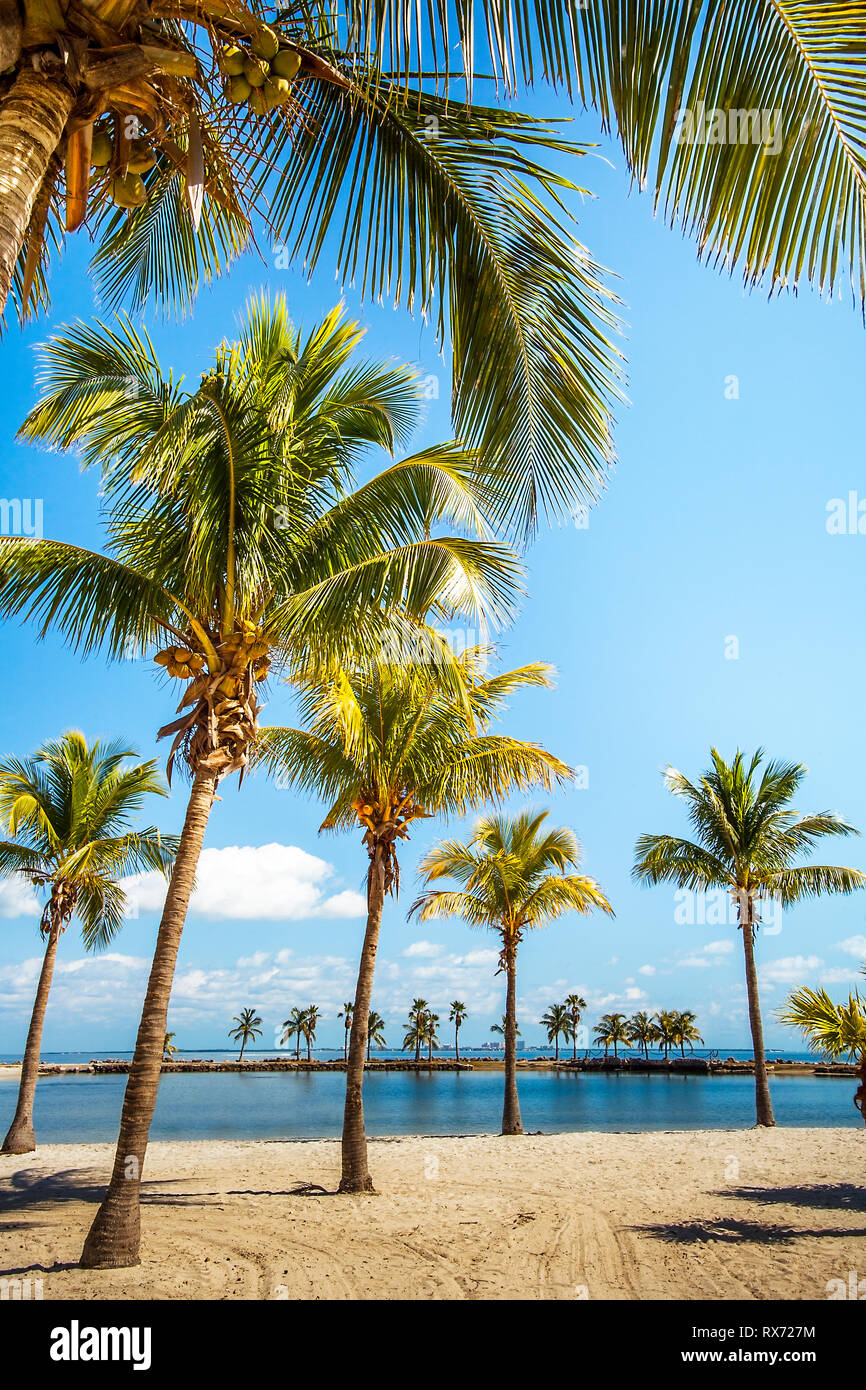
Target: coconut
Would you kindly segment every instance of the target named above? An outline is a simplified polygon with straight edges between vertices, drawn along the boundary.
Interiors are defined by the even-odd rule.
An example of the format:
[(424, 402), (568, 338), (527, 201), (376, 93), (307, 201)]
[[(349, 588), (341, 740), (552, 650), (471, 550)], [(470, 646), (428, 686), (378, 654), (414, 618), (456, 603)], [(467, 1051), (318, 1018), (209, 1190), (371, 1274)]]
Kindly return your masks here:
[(147, 192), (141, 177), (136, 173), (131, 172), (113, 179), (111, 187), (111, 196), (114, 203), (119, 207), (126, 209), (135, 209), (144, 206), (147, 201)]
[(270, 76), (266, 80), (264, 88), (265, 97), (269, 107), (273, 108), (281, 105), (288, 101), (290, 94), (290, 84), (285, 78)]
[(262, 89), (254, 88), (251, 93), (249, 100), (249, 106), (251, 111), (257, 116), (262, 116), (266, 114), (268, 109), (268, 104)]
[(225, 93), (228, 100), (233, 104), (240, 104), (248, 99), (252, 90), (251, 85), (243, 75), (231, 76), (225, 87)]
[(252, 88), (261, 88), (269, 74), (269, 66), (265, 61), (254, 55), (250, 55), (245, 59), (243, 69), (244, 75)]
[(301, 56), (294, 48), (281, 48), (271, 63), (272, 72), (289, 81), (295, 77), (301, 66)]
[(105, 128), (94, 131), (91, 147), (91, 163), (94, 167), (101, 168), (106, 166), (110, 163), (113, 152), (113, 142), (110, 131)]
[(244, 51), (236, 46), (232, 45), (224, 47), (221, 51), (218, 63), (221, 72), (227, 76), (240, 76), (243, 72), (245, 56)]
[(254, 53), (268, 62), (275, 57), (279, 48), (279, 41), (275, 31), (264, 25), (257, 35), (251, 40), (251, 47)]
[(141, 174), (152, 168), (157, 162), (158, 154), (146, 139), (136, 139), (131, 142), (128, 168), (132, 173)]

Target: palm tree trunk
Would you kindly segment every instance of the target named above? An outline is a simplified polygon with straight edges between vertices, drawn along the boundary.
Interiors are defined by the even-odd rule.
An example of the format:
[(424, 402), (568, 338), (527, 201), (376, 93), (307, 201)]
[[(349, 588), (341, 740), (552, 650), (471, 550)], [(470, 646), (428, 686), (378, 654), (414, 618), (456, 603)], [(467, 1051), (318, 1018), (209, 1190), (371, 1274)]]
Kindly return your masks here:
[(460, 1062), (459, 1045), (459, 1025), (455, 1025), (455, 1059), (458, 1064)]
[(558, 1062), (559, 1058), (559, 1041), (558, 1043), (559, 1036), (558, 1032), (555, 1036), (555, 1062)]
[(860, 1054), (858, 1070), (859, 1085), (855, 1093), (854, 1101), (855, 1107), (859, 1109), (865, 1125), (866, 1123), (866, 1051)]
[(518, 1135), (523, 1133), (516, 1076), (516, 953), (512, 951), (506, 965), (507, 985), (505, 1031), (505, 1088), (501, 1131), (503, 1135)]
[(377, 845), (368, 874), (368, 917), (359, 968), (347, 1063), (347, 1080), (342, 1139), (342, 1171), (339, 1192), (373, 1192), (373, 1182), (369, 1173), (363, 1109), (363, 1082), (369, 1017), (376, 957), (383, 910), (385, 873), (382, 848)]
[(25, 67), (19, 73), (11, 90), (0, 107), (0, 313), (5, 308), (16, 264), (25, 241), (33, 207), (52, 157), (58, 148), (74, 103), (74, 93), (65, 82), (53, 79), (31, 67)]
[(140, 1238), (140, 1185), (160, 1077), (162, 1048), (178, 950), (216, 785), (214, 775), (198, 772), (193, 783), (180, 842), (165, 901), (124, 1101), (113, 1171), (109, 1187), (87, 1237), (81, 1259), (83, 1268), (118, 1268), (138, 1265)]
[(749, 1019), (754, 1052), (757, 1126), (771, 1127), (775, 1125), (768, 1080), (754, 951), (754, 927), (748, 919), (742, 925), (745, 961)]
[(239, 1064), (242, 1060), (246, 1042), (246, 1037), (244, 1037), (242, 1041), (239, 1057)]
[(44, 1020), (51, 986), (60, 931), (59, 921), (50, 927), (25, 1047), (16, 1110), (1, 1150), (7, 1154), (21, 1154), (35, 1151), (36, 1143), (33, 1122), (33, 1108), (38, 1075)]

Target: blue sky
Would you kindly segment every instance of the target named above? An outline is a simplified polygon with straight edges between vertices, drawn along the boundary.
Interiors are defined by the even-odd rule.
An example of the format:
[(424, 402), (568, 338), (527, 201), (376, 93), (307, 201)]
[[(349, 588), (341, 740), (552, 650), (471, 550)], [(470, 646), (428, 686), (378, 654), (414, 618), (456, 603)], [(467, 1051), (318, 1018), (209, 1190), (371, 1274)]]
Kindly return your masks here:
[[(529, 557), (530, 598), (501, 645), (505, 664), (547, 659), (558, 669), (557, 689), (516, 698), (503, 725), (587, 769), (588, 786), (556, 797), (552, 814), (578, 831), (586, 864), (613, 901), (617, 920), (568, 918), (524, 941), (519, 968), (520, 1025), (528, 1044), (542, 1039), (537, 1020), (548, 1004), (578, 988), (590, 1002), (589, 1021), (609, 1009), (694, 1008), (708, 1045), (730, 1049), (748, 1045), (740, 940), (734, 925), (683, 923), (671, 888), (639, 889), (629, 881), (634, 841), (642, 831), (685, 830), (681, 811), (662, 786), (660, 771), (670, 761), (692, 775), (703, 769), (712, 743), (728, 755), (738, 745), (807, 763), (801, 810), (834, 809), (866, 829), (863, 592), (864, 535), (828, 533), (828, 506), (854, 492), (866, 502), (862, 408), (866, 363), (863, 326), (848, 297), (827, 303), (808, 291), (772, 300), (698, 264), (694, 246), (653, 218), (651, 199), (629, 191), (621, 154), (607, 144), (567, 172), (598, 196), (579, 207), (580, 234), (598, 260), (615, 270), (625, 307), (630, 404), (618, 412), (618, 470), (585, 530), (569, 524), (541, 534)], [(200, 898), (185, 928), (169, 1022), (183, 1048), (221, 1047), (238, 1008), (254, 1004), (264, 1016), (266, 1047), (293, 1005), (323, 1006), (322, 1045), (341, 1042), (337, 1010), (351, 996), (363, 925), (360, 913), (364, 858), (357, 836), (317, 836), (322, 808), (255, 778), (241, 790), (227, 783), (210, 822)], [(149, 757), (174, 701), (146, 663), (81, 662), (53, 638), (35, 645), (32, 632), (10, 624), (3, 632), (9, 695), (0, 714), (0, 750), (21, 755), (68, 727), (125, 738)], [(246, 257), (226, 280), (201, 295), (194, 316), (182, 326), (147, 319), (163, 363), (196, 378), (252, 290), (285, 291), (293, 318), (309, 325), (342, 297), (367, 326), (366, 350), (375, 357), (399, 355), (440, 379), (440, 393), (414, 446), (448, 436), (449, 366), (438, 355), (433, 330), (398, 309), (361, 303), (322, 266), (310, 286), (296, 270), (277, 270), (268, 255)], [(100, 312), (86, 277), (86, 245), (79, 235), (53, 279), (52, 318), (0, 342), (1, 496), (43, 499), (44, 535), (98, 546), (98, 479), (78, 472), (76, 460), (15, 445), (14, 433), (35, 397), (33, 348), (58, 323)], [(408, 1003), (419, 992), (442, 1014), (455, 996), (469, 1004), (466, 1041), (482, 1041), (503, 1007), (494, 941), (457, 923), (419, 927), (405, 923), (418, 859), (442, 828), (424, 823), (403, 853), (404, 900), (387, 908), (373, 1000), (397, 1043)], [(63, 941), (44, 1037), (45, 1051), (131, 1048), (158, 919), (154, 891), (143, 887), (138, 910), (106, 956), (87, 958), (73, 929)], [(792, 985), (821, 982), (845, 996), (866, 954), (866, 897), (801, 906), (758, 942), (768, 1041), (773, 1048), (800, 1046), (771, 1016)], [(21, 888), (0, 885), (0, 1052), (21, 1052), (38, 969), (39, 931)], [(149, 813), (165, 829), (179, 829), (185, 805), (182, 783)], [(854, 839), (829, 846), (826, 858), (866, 868), (865, 842)], [(289, 719), (290, 700), (275, 690), (266, 719)], [(580, 115), (575, 134), (597, 140), (594, 117)], [(552, 112), (557, 100), (546, 93), (535, 106)]]

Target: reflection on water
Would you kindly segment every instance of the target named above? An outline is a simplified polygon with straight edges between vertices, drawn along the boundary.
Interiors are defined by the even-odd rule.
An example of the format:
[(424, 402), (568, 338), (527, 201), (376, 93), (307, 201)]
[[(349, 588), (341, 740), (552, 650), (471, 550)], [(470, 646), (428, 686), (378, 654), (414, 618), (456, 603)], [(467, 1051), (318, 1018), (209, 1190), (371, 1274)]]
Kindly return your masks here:
[[(749, 1076), (607, 1075), (550, 1071), (518, 1074), (524, 1129), (541, 1131), (707, 1129), (740, 1128), (754, 1124), (754, 1080)], [(345, 1079), (341, 1072), (170, 1074), (162, 1077), (151, 1137), (155, 1139), (325, 1138), (340, 1135)], [(503, 1082), (502, 1072), (368, 1073), (364, 1089), (367, 1132), (372, 1135), (481, 1133), (499, 1131)], [(126, 1076), (43, 1077), (37, 1088), (35, 1123), (41, 1143), (110, 1141), (116, 1138)], [(771, 1085), (777, 1124), (802, 1127), (863, 1125), (853, 1105), (854, 1078), (778, 1077)], [(5, 1131), (14, 1110), (16, 1085), (8, 1080), (0, 1082), (0, 1130)]]

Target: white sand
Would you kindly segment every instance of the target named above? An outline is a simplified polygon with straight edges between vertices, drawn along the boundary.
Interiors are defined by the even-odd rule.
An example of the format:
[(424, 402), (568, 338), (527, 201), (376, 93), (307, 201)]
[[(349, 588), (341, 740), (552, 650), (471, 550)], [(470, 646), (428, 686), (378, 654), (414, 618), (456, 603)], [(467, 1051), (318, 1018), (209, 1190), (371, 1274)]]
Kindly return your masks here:
[[(23, 1158), (0, 1158), (0, 1275), (26, 1270), (43, 1278), (43, 1298), (560, 1299), (732, 1299), (745, 1298), (826, 1299), (828, 1280), (866, 1273), (866, 1134), (862, 1129), (742, 1131), (380, 1140), (369, 1145), (377, 1196), (333, 1196), (340, 1172), (337, 1142), (184, 1142), (151, 1144), (145, 1175), (142, 1264), (133, 1270), (90, 1272), (74, 1266), (114, 1153), (109, 1145), (55, 1145)], [(293, 1194), (302, 1184), (322, 1184), (329, 1193)]]

